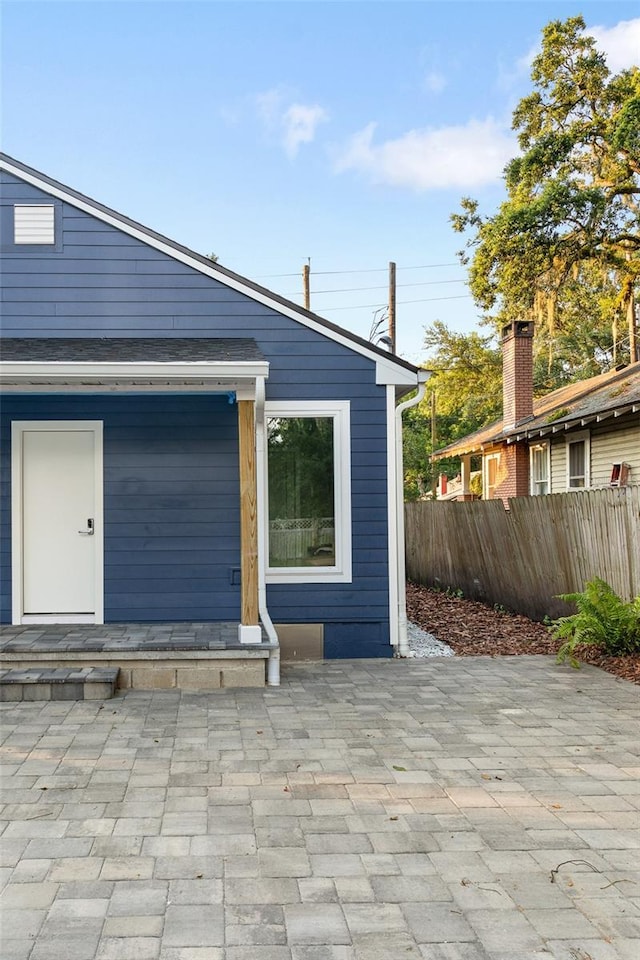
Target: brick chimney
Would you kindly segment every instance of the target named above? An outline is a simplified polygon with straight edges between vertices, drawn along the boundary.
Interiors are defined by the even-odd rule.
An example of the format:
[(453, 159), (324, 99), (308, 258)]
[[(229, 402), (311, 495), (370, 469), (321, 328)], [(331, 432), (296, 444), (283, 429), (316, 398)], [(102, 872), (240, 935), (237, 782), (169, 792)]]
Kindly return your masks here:
[(513, 321), (502, 329), (503, 359), (503, 430), (508, 431), (533, 414), (533, 343), (534, 323), (529, 321)]

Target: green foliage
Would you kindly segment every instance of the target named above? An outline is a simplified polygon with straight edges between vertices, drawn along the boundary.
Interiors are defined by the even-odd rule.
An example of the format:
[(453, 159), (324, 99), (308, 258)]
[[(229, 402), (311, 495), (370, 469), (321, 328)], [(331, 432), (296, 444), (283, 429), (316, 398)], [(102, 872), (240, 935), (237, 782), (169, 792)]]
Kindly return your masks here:
[(432, 325), (426, 327), (424, 344), (428, 352), (428, 366), (434, 373), (429, 383), (429, 391), (436, 391), (437, 429), (437, 448), (441, 447), (499, 418), (502, 412), (502, 354), (493, 334), (482, 336), (477, 332), (463, 334), (452, 331), (443, 321), (435, 321)]
[(269, 419), (267, 427), (268, 436), (269, 492), (269, 516), (273, 519), (309, 517), (332, 517), (334, 513), (333, 454), (333, 419), (326, 417), (283, 417)]
[(549, 23), (543, 30), (541, 51), (532, 64), (532, 92), (518, 103), (512, 118), (522, 154), (510, 161), (505, 170), (506, 199), (492, 216), (481, 216), (477, 201), (466, 197), (451, 221), (456, 232), (471, 232), (462, 261), (469, 264), (469, 284), (477, 304), (498, 328), (513, 319), (534, 319), (538, 328), (537, 350), (546, 354), (549, 389), (565, 379), (581, 379), (630, 357), (628, 349), (619, 346), (614, 357), (612, 348), (624, 323), (628, 324), (630, 341), (636, 337), (632, 305), (640, 277), (640, 238), (638, 197), (640, 189), (640, 69), (634, 68), (612, 76), (592, 37), (586, 35), (582, 16)]
[(434, 466), (430, 463), (431, 445), (431, 426), (429, 414), (424, 402), (404, 413), (403, 425), (404, 498), (409, 501), (416, 500), (424, 497), (431, 488)]
[(569, 415), (571, 409), (564, 407), (556, 410), (549, 414), (546, 418), (545, 422), (548, 424), (552, 423)]
[(502, 362), (500, 350), (493, 334), (482, 336), (476, 332), (465, 334), (456, 333), (440, 320), (425, 328), (425, 346), (430, 353), (426, 364), (433, 372), (423, 401), (405, 414), (403, 432), (404, 442), (405, 498), (409, 500), (423, 497), (431, 488), (434, 478), (441, 472), (453, 478), (460, 468), (458, 458), (444, 459), (432, 465), (430, 458), (433, 451), (431, 415), (433, 392), (436, 398), (436, 426), (435, 449), (439, 449), (500, 417), (502, 405)]
[(558, 662), (570, 661), (571, 665), (577, 667), (578, 663), (575, 653), (577, 646), (584, 644), (597, 646), (609, 655), (640, 654), (640, 597), (629, 603), (622, 600), (605, 581), (598, 577), (586, 584), (583, 592), (559, 595), (559, 599), (576, 604), (577, 613), (570, 616), (558, 618), (550, 626), (553, 638), (564, 641), (559, 649), (557, 656)]

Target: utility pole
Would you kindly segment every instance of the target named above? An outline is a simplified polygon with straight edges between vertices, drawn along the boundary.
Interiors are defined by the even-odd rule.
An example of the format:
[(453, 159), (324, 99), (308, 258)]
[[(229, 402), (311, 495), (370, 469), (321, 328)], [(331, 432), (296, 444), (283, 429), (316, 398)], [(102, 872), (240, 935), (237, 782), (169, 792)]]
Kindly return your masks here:
[(388, 307), (389, 323), (389, 336), (391, 343), (390, 350), (392, 354), (396, 354), (396, 262), (389, 262), (389, 303)]
[[(431, 431), (432, 455), (435, 451), (437, 442), (436, 415), (436, 391), (434, 386), (431, 393)], [(437, 476), (436, 472), (437, 468), (437, 464), (432, 461), (432, 469), (431, 488), (433, 501), (437, 499)]]
[[(628, 325), (629, 345), (629, 360), (632, 365), (638, 359), (637, 346), (636, 323), (636, 305), (634, 291), (634, 286), (630, 282), (628, 293), (628, 298), (626, 304), (626, 312)], [(631, 262), (631, 254), (628, 250), (626, 253), (626, 260)]]
[(305, 309), (310, 310), (310, 258), (308, 258), (308, 263), (303, 266), (302, 277), (303, 275), (303, 285), (304, 305)]

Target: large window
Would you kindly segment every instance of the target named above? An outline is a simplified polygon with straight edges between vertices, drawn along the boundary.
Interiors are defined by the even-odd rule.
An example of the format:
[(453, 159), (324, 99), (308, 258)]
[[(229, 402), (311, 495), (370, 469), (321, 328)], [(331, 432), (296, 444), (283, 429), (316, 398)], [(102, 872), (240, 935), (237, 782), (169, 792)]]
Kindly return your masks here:
[(351, 577), (351, 541), (349, 403), (344, 401), (314, 402), (274, 402), (266, 404), (268, 498), (268, 556), (267, 573), (269, 582), (349, 581)]
[(544, 495), (550, 493), (550, 449), (548, 441), (530, 446), (530, 495)]
[(571, 437), (566, 439), (567, 489), (582, 489), (590, 487), (590, 446), (588, 433), (582, 433)]

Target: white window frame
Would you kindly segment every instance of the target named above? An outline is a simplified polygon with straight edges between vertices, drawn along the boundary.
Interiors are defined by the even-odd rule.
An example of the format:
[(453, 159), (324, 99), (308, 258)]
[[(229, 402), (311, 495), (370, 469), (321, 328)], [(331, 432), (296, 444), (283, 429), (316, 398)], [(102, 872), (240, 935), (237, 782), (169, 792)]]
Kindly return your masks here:
[(30, 246), (56, 246), (56, 211), (55, 204), (47, 203), (36, 204), (14, 204), (14, 244)]
[[(567, 492), (579, 491), (589, 489), (591, 484), (591, 467), (590, 444), (590, 435), (589, 430), (577, 433), (567, 435), (565, 439), (566, 479), (566, 486)], [(570, 472), (570, 444), (579, 442), (584, 442), (584, 486), (572, 486)]]
[[(489, 497), (489, 461), (496, 461), (497, 467), (499, 469), (501, 455), (501, 451), (497, 451), (492, 453), (484, 455), (482, 463), (483, 467), (483, 500), (496, 499), (496, 497)], [(497, 483), (494, 487), (494, 492), (498, 485)]]
[(268, 444), (265, 450), (264, 486), (265, 490), (265, 578), (267, 583), (323, 583), (352, 582), (351, 492), (350, 401), (331, 400), (327, 401), (266, 401), (265, 406), (265, 437), (267, 420), (274, 417), (291, 418), (316, 417), (333, 419), (335, 549), (335, 565), (328, 567), (269, 567), (268, 468)]
[[(551, 470), (550, 447), (549, 441), (543, 441), (529, 445), (529, 459), (530, 493), (531, 496), (551, 494)], [(538, 488), (538, 483), (535, 479), (534, 472), (534, 452), (540, 450), (544, 452), (544, 456), (546, 468), (546, 479), (547, 491), (543, 494)]]

